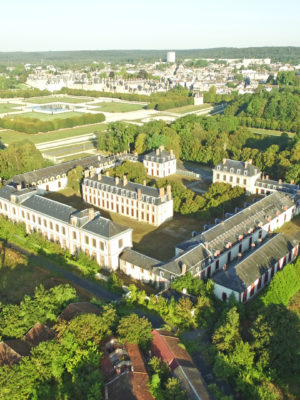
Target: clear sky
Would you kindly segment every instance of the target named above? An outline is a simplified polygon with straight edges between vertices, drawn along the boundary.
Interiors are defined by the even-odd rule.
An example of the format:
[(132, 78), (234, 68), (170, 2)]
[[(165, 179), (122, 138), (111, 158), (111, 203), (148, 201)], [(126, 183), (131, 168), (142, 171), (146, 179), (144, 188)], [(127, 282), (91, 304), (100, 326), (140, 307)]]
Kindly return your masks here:
[(300, 46), (300, 0), (294, 0), (137, 0), (1, 0), (0, 15), (0, 51), (83, 50), (127, 49), (177, 49), (223, 47), (274, 46)]

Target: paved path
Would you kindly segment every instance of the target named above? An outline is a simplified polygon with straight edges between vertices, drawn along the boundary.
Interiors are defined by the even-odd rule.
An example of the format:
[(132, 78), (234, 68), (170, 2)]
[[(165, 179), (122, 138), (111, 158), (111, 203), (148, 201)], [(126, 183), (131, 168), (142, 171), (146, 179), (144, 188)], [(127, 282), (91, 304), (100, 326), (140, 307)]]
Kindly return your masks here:
[(72, 282), (83, 289), (88, 291), (94, 295), (102, 299), (111, 301), (116, 300), (120, 300), (121, 296), (107, 289), (85, 279), (78, 276), (70, 271), (66, 271), (44, 257), (39, 255), (35, 255), (32, 253), (12, 243), (8, 243), (7, 246), (14, 249), (19, 252), (29, 257), (29, 262), (37, 264), (47, 269), (52, 272), (59, 274), (71, 282)]

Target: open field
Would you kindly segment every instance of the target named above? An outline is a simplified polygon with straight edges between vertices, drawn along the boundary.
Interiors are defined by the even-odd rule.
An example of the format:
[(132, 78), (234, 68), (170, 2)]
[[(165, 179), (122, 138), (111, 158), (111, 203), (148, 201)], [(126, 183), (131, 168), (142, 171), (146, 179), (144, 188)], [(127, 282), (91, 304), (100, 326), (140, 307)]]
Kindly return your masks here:
[[(202, 221), (190, 216), (175, 215), (172, 220), (166, 222), (159, 227), (155, 227), (118, 214), (99, 209), (101, 214), (105, 217), (110, 219), (115, 222), (133, 229), (133, 248), (138, 251), (158, 259), (164, 261), (175, 255), (174, 250), (174, 245), (190, 237), (191, 237), (192, 231), (198, 231), (202, 230), (203, 226), (208, 221)], [(59, 192), (49, 193), (46, 197), (50, 198), (54, 200), (68, 204), (78, 209), (83, 209), (91, 206), (88, 204), (84, 203), (79, 194), (70, 189), (66, 189)]]
[(27, 99), (24, 100), (29, 103), (40, 104), (46, 104), (56, 102), (61, 102), (73, 104), (82, 103), (88, 102), (93, 100), (93, 98), (85, 97), (69, 97), (67, 96), (63, 97), (48, 96), (44, 97), (38, 97)]
[(31, 112), (27, 112), (19, 114), (12, 114), (8, 116), (11, 118), (31, 118), (38, 119), (42, 121), (51, 121), (57, 119), (63, 119), (75, 117), (83, 115), (81, 114), (83, 113), (70, 111), (61, 113), (51, 114), (41, 112), (37, 112), (33, 111)]
[(275, 136), (281, 136), (282, 133), (286, 133), (287, 135), (291, 137), (295, 136), (295, 133), (291, 132), (285, 132), (276, 130), (266, 129), (258, 128), (254, 128), (248, 127), (247, 129), (251, 131), (252, 133), (268, 135)]
[(75, 159), (80, 159), (82, 158), (91, 156), (91, 153), (81, 153), (79, 154), (68, 156), (65, 157), (60, 159), (61, 162), (65, 162), (74, 160)]
[(83, 135), (89, 133), (98, 132), (102, 131), (106, 128), (106, 124), (102, 123), (95, 124), (87, 125), (77, 127), (57, 130), (43, 133), (33, 134), (29, 134), (18, 132), (11, 130), (0, 130), (0, 141), (8, 145), (15, 142), (19, 142), (24, 140), (28, 140), (35, 144), (37, 144), (52, 141), (66, 138), (70, 137)]
[(190, 112), (202, 110), (212, 107), (212, 106), (213, 105), (205, 103), (207, 104), (197, 105), (189, 105), (166, 110), (167, 112), (183, 114)]
[(103, 112), (118, 113), (123, 113), (127, 112), (140, 110), (144, 108), (144, 106), (139, 104), (124, 103), (114, 102), (100, 102), (98, 103), (92, 104), (99, 107), (92, 109), (94, 110)]
[(68, 283), (75, 288), (79, 297), (84, 300), (88, 300), (92, 297), (89, 293), (67, 281), (63, 278), (50, 273), (49, 271), (31, 263), (29, 265), (27, 258), (14, 250), (6, 248), (5, 253), (4, 264), (0, 268), (0, 273), (1, 277), (0, 282), (0, 302), (5, 303), (19, 303), (25, 294), (30, 295), (34, 294), (34, 289), (41, 284), (47, 289), (60, 284), (64, 284)]
[(15, 108), (18, 107), (22, 107), (22, 104), (5, 103), (0, 103), (0, 113), (5, 113), (15, 111)]

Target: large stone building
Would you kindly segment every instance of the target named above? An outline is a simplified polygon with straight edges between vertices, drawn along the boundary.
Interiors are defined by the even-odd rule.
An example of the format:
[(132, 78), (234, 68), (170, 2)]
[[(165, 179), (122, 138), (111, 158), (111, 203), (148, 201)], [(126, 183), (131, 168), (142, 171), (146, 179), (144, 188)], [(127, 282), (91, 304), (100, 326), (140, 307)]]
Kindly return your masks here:
[(280, 191), (292, 194), (297, 194), (299, 188), (297, 184), (296, 186), (292, 180), (291, 184), (280, 181), (269, 180), (269, 176), (263, 176), (259, 168), (253, 165), (251, 160), (244, 162), (228, 159), (223, 159), (223, 162), (217, 165), (213, 170), (213, 183), (218, 182), (229, 183), (232, 187), (239, 186), (245, 189), (246, 193), (251, 194), (258, 194), (267, 195), (276, 191)]
[(132, 229), (120, 225), (102, 217), (99, 212), (95, 212), (92, 208), (81, 211), (79, 211), (72, 207), (38, 195), (35, 190), (29, 189), (24, 189), (18, 190), (8, 184), (0, 190), (0, 214), (10, 219), (15, 222), (21, 222), (25, 224), (27, 233), (38, 231), (49, 240), (59, 243), (62, 247), (68, 249), (73, 255), (81, 251), (89, 255), (97, 261), (99, 265), (111, 269), (117, 269), (119, 266), (119, 256), (125, 247), (132, 247)]
[(153, 225), (158, 226), (167, 220), (172, 218), (173, 214), (173, 202), (170, 185), (165, 192), (164, 188), (159, 189), (131, 182), (124, 176), (122, 180), (118, 178), (114, 178), (106, 175), (98, 174), (84, 179), (82, 186), (82, 194), (84, 201), (97, 207), (107, 210)]
[(146, 169), (147, 174), (156, 177), (163, 178), (176, 173), (176, 158), (172, 150), (169, 152), (165, 150), (163, 146), (143, 156), (143, 163)]

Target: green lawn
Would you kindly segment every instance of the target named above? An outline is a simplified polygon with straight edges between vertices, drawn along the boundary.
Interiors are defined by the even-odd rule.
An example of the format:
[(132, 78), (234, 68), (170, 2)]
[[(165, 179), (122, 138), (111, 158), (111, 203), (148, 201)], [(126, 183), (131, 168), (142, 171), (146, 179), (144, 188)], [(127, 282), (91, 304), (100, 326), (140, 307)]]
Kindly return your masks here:
[(197, 111), (205, 109), (212, 107), (211, 104), (204, 104), (200, 105), (189, 105), (166, 110), (168, 112), (183, 114), (190, 112)]
[(36, 144), (51, 141), (62, 139), (69, 137), (78, 136), (90, 133), (102, 131), (106, 128), (106, 124), (98, 123), (99, 124), (94, 124), (64, 129), (43, 133), (33, 134), (29, 134), (18, 132), (11, 130), (0, 130), (0, 141), (5, 144), (10, 144), (15, 142), (19, 142), (24, 140), (28, 140)]
[(59, 160), (59, 161), (64, 162), (71, 161), (76, 159), (80, 159), (85, 157), (89, 157), (94, 154), (88, 153), (81, 153), (79, 154), (73, 155), (65, 157)]
[(22, 107), (22, 104), (5, 103), (0, 103), (0, 113), (4, 113), (9, 112), (16, 111), (15, 108), (18, 107)]
[(144, 108), (144, 105), (138, 104), (125, 103), (113, 102), (99, 102), (101, 103), (96, 103), (92, 105), (99, 106), (93, 110), (114, 113), (123, 113), (127, 112), (140, 110)]
[(84, 113), (75, 112), (71, 111), (60, 113), (54, 114), (50, 114), (39, 112), (31, 111), (33, 112), (27, 112), (20, 114), (12, 114), (8, 117), (15, 118), (21, 117), (24, 118), (33, 118), (38, 119), (42, 121), (51, 121), (55, 119), (64, 119), (82, 115)]
[(38, 97), (27, 99), (24, 100), (27, 102), (37, 104), (46, 104), (56, 102), (61, 102), (74, 104), (79, 103), (83, 103), (88, 102), (93, 100), (93, 98), (85, 97), (67, 97), (69, 96), (61, 97), (50, 96), (47, 96), (43, 97)]
[(276, 136), (281, 136), (282, 133), (286, 133), (291, 137), (295, 136), (295, 133), (291, 132), (285, 132), (276, 130), (266, 129), (258, 128), (254, 128), (248, 127), (249, 130), (254, 133), (258, 134), (262, 134)]

